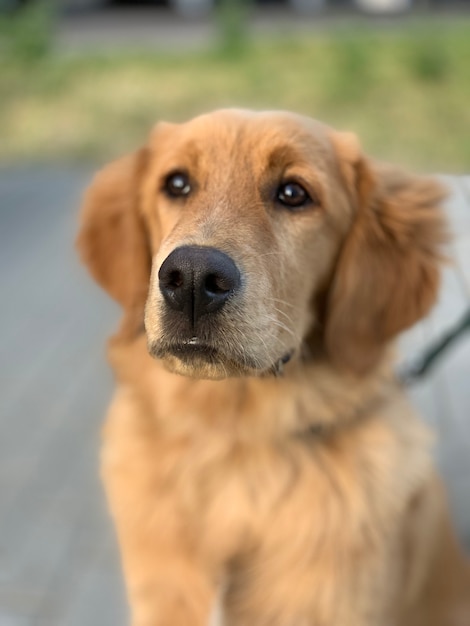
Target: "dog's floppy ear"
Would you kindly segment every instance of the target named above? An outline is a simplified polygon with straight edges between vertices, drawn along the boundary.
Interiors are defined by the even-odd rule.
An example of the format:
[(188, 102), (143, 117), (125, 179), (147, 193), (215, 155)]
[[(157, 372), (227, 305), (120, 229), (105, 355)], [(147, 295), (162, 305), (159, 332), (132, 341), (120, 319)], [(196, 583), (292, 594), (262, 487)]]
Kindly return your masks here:
[(441, 248), (447, 237), (443, 216), (439, 206), (445, 196), (444, 188), (433, 178), (415, 177), (388, 166), (377, 166), (362, 155), (356, 139), (349, 134), (336, 134), (333, 140), (338, 154), (340, 167), (356, 215), (339, 256), (328, 298), (325, 325), (325, 345), (329, 356), (337, 366), (362, 375), (377, 363), (387, 342), (427, 313), (435, 301), (439, 285), (439, 266), (442, 259)]
[(81, 214), (81, 228), (77, 242), (78, 248), (82, 259), (95, 279), (125, 310), (120, 330), (120, 336), (131, 337), (141, 330), (143, 326), (144, 307), (147, 295), (151, 265), (151, 255), (145, 226), (139, 213), (140, 182), (144, 171), (147, 159), (147, 150), (143, 148), (108, 165), (96, 175), (86, 194)]

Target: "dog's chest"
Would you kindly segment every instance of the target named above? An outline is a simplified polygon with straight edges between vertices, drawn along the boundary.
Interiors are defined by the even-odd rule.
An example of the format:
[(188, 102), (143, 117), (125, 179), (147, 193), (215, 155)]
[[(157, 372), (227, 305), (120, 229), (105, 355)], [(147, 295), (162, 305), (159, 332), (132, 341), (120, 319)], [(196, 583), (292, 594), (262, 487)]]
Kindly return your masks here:
[(264, 544), (268, 550), (298, 553), (294, 558), (305, 559), (305, 550), (325, 549), (329, 538), (336, 551), (343, 541), (347, 550), (371, 540), (383, 521), (375, 518), (375, 510), (385, 512), (385, 517), (392, 517), (387, 501), (383, 470), (349, 452), (355, 448), (349, 445), (344, 449), (340, 440), (320, 441), (312, 437), (301, 438), (293, 436), (280, 441), (240, 441), (210, 430), (190, 432), (130, 432), (110, 442), (114, 458), (132, 486), (132, 496), (136, 501), (134, 508), (143, 508), (142, 517), (158, 520), (175, 519), (190, 520), (184, 531), (198, 540), (200, 550), (211, 554), (232, 556)]
[[(307, 606), (315, 589), (315, 606), (326, 614), (341, 602), (328, 602), (323, 606), (319, 599), (341, 588), (345, 607), (350, 605), (363, 587), (376, 588), (378, 595), (384, 582), (383, 567), (394, 548), (399, 521), (411, 493), (427, 472), (427, 455), (422, 456), (421, 434), (407, 417), (408, 431), (400, 438), (384, 419), (373, 420), (327, 437), (290, 435), (278, 437), (247, 436), (246, 429), (225, 430), (200, 420), (195, 412), (176, 415), (167, 423), (144, 419), (143, 407), (133, 394), (121, 389), (110, 412), (106, 430), (103, 463), (104, 475), (114, 515), (136, 530), (143, 524), (158, 536), (174, 537), (177, 544), (189, 545), (208, 563), (232, 564), (231, 580), (242, 577), (247, 597), (270, 588), (270, 598), (282, 597), (287, 573), (296, 580), (296, 593)], [(396, 574), (387, 568), (388, 579)]]
[[(276, 609), (280, 615), (285, 608), (286, 598), (285, 588), (292, 579), (296, 580), (295, 591), (301, 612), (318, 612), (318, 624), (327, 619), (347, 618), (341, 611), (349, 606), (348, 623), (354, 624), (353, 606), (361, 614), (369, 608), (360, 606), (360, 598), (365, 588), (369, 590), (367, 597), (383, 595), (385, 565), (390, 560), (398, 511), (380, 494), (379, 479), (365, 480), (361, 469), (354, 469), (352, 460), (339, 462), (340, 451), (312, 442), (297, 442), (275, 446), (234, 445), (218, 458), (213, 445), (195, 441), (189, 444), (167, 488), (163, 487), (162, 494), (168, 489), (172, 492), (175, 506), (182, 518), (191, 520), (191, 533), (205, 561), (229, 563), (228, 585), (234, 585), (237, 605), (252, 601), (260, 593), (259, 604), (268, 588), (271, 607), (276, 605), (276, 598), (284, 598)], [(386, 566), (388, 582), (398, 574)], [(243, 592), (238, 591), (238, 581), (242, 582)]]
[[(335, 533), (335, 522), (339, 525), (340, 535), (344, 534), (346, 518), (352, 536), (364, 535), (368, 526), (378, 528), (399, 511), (407, 497), (407, 493), (399, 493), (397, 485), (406, 485), (406, 491), (411, 490), (427, 468), (427, 449), (423, 460), (416, 467), (417, 450), (424, 448), (421, 443), (414, 450), (414, 463), (404, 462), (409, 452), (386, 422), (377, 420), (327, 436), (287, 435), (280, 437), (264, 436), (257, 431), (254, 420), (240, 428), (221, 428), (217, 424), (205, 421), (198, 414), (197, 403), (193, 403), (189, 412), (173, 416), (165, 423), (156, 421), (154, 428), (143, 426), (142, 407), (136, 404), (132, 395), (122, 390), (117, 396), (108, 421), (105, 464), (119, 467), (147, 507), (159, 508), (164, 504), (193, 522), (201, 536), (207, 535), (209, 544), (218, 534), (242, 534), (246, 537), (255, 536), (267, 526), (278, 523), (279, 529), (284, 521), (289, 533), (305, 524), (311, 533), (323, 536), (330, 531)], [(414, 433), (411, 418), (408, 422), (407, 446), (413, 446), (415, 437), (423, 437), (421, 432)], [(375, 519), (375, 511), (380, 511), (381, 519)], [(228, 420), (237, 418), (229, 415)]]

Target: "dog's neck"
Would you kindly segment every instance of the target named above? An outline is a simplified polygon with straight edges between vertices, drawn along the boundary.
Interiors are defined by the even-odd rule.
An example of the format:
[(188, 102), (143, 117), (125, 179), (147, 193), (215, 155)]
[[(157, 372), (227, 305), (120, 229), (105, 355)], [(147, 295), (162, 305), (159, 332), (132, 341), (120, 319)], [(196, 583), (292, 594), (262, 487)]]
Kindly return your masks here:
[(270, 379), (271, 389), (267, 389), (265, 393), (272, 393), (273, 403), (280, 407), (282, 402), (286, 403), (285, 410), (279, 408), (278, 417), (280, 430), (302, 436), (323, 436), (329, 433), (354, 424), (361, 420), (366, 419), (376, 410), (390, 393), (392, 388), (396, 393), (396, 383), (391, 365), (392, 359), (387, 355), (371, 375), (359, 377), (340, 371), (330, 363), (320, 351), (314, 355), (310, 351), (286, 366), (281, 380)]
[(368, 417), (382, 402), (396, 386), (389, 359), (385, 359), (372, 375), (358, 378), (338, 371), (325, 360), (295, 358), (287, 364), (281, 377), (270, 376), (226, 379), (218, 381), (191, 379), (168, 372), (161, 362), (153, 360), (147, 353), (145, 338), (141, 336), (132, 342), (116, 342), (110, 346), (109, 357), (119, 383), (133, 389), (138, 389), (138, 395), (145, 402), (146, 414), (170, 431), (180, 431), (195, 423), (198, 429), (205, 427), (217, 431), (226, 431), (232, 436), (249, 439), (285, 437), (287, 433), (293, 436), (323, 434), (348, 426)]

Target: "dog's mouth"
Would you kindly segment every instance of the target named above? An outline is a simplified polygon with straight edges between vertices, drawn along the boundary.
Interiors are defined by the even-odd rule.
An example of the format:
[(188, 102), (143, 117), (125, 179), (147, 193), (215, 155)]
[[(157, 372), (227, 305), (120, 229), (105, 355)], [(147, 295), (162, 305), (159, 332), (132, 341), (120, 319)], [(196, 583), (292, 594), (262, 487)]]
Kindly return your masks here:
[(224, 355), (216, 348), (208, 344), (200, 342), (196, 337), (181, 343), (169, 344), (167, 349), (168, 353), (183, 360), (200, 359), (213, 364), (218, 362), (224, 360)]
[(241, 351), (233, 355), (228, 355), (218, 347), (202, 341), (195, 337), (186, 340), (173, 342), (159, 341), (148, 344), (149, 352), (154, 358), (161, 359), (175, 372), (196, 377), (207, 378), (224, 378), (230, 376), (245, 376), (282, 375), (284, 366), (291, 360), (295, 350), (289, 351), (273, 363), (267, 365), (257, 362), (249, 355)]
[(233, 375), (245, 375), (255, 373), (259, 366), (254, 360), (242, 352), (234, 354), (228, 354), (219, 348), (195, 337), (182, 341), (169, 341), (161, 340), (149, 344), (149, 351), (152, 356), (163, 361), (175, 372), (202, 378), (221, 378)]

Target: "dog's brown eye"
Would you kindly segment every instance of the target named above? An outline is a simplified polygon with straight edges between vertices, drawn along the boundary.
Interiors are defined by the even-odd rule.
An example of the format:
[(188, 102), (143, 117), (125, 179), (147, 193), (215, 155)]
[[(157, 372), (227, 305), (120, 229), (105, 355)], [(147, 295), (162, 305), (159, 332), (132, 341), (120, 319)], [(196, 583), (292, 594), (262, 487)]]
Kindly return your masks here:
[(278, 189), (276, 193), (276, 200), (285, 206), (294, 209), (299, 209), (310, 203), (312, 199), (305, 190), (299, 183), (289, 182), (291, 183), (283, 183)]
[(186, 174), (179, 172), (171, 174), (166, 178), (164, 186), (164, 190), (172, 197), (177, 197), (186, 196), (191, 192), (191, 187), (188, 176)]

